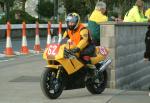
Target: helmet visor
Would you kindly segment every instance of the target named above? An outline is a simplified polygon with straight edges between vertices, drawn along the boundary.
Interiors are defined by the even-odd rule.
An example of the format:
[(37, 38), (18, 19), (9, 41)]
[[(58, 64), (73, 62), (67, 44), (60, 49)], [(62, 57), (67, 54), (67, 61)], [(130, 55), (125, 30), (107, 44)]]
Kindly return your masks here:
[(66, 21), (67, 22), (72, 22), (76, 23), (77, 22), (77, 18), (72, 16), (67, 16)]

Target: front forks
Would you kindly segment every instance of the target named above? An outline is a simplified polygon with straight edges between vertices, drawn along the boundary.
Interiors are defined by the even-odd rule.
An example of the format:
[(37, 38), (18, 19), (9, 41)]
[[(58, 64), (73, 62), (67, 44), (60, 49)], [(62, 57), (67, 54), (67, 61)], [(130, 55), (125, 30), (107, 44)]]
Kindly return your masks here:
[(61, 69), (59, 66), (56, 76), (56, 79), (58, 79), (60, 75)]
[(60, 78), (61, 68), (58, 68), (58, 72), (57, 70), (56, 76), (53, 82), (53, 88), (55, 92), (58, 92), (59, 90), (60, 84), (61, 86), (60, 82)]

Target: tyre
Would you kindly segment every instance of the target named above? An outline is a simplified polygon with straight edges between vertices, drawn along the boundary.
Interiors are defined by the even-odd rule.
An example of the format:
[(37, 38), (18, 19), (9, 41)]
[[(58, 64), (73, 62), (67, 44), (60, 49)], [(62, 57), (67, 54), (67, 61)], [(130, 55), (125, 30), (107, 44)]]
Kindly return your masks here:
[(64, 87), (63, 82), (61, 79), (56, 79), (56, 76), (57, 70), (55, 70), (50, 68), (46, 68), (42, 74), (40, 84), (41, 84), (41, 88), (44, 95), (50, 99), (54, 99), (58, 98), (61, 94), (63, 90)]
[(89, 92), (93, 94), (101, 94), (105, 89), (107, 85), (107, 73), (108, 72), (104, 71), (101, 73), (97, 74), (97, 76), (93, 78), (89, 78), (86, 82), (86, 87)]

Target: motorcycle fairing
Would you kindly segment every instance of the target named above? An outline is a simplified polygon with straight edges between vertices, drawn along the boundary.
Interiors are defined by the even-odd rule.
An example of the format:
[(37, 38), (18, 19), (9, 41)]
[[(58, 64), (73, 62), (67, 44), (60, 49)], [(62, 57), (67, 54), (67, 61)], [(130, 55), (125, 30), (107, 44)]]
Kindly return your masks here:
[(75, 72), (82, 68), (84, 66), (83, 63), (82, 64), (79, 60), (75, 59), (69, 59), (71, 60), (67, 59), (62, 59), (57, 61), (63, 66), (66, 71), (67, 71), (68, 75), (70, 75)]

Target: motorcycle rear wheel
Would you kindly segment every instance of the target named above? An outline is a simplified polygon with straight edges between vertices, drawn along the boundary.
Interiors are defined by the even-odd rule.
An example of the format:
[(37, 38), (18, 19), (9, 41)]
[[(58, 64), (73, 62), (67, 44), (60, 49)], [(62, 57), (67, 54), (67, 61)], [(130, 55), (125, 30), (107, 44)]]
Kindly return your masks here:
[(40, 82), (42, 91), (44, 95), (50, 99), (54, 99), (58, 98), (61, 94), (63, 90), (64, 86), (64, 85), (62, 80), (56, 80), (56, 76), (57, 70), (52, 69), (50, 68), (46, 68), (43, 72), (41, 76), (41, 81)]
[(89, 92), (93, 94), (101, 94), (105, 89), (107, 85), (107, 74), (106, 70), (104, 71), (103, 72), (98, 74), (99, 76), (97, 78), (99, 81), (99, 83), (97, 83), (93, 81), (93, 78), (89, 78), (86, 82), (86, 87)]

